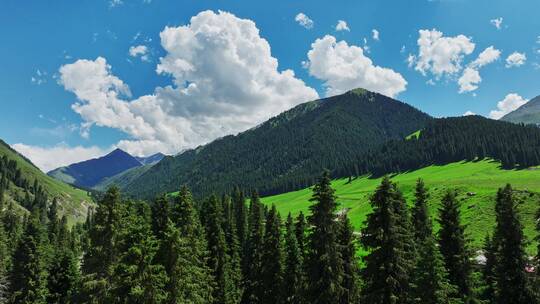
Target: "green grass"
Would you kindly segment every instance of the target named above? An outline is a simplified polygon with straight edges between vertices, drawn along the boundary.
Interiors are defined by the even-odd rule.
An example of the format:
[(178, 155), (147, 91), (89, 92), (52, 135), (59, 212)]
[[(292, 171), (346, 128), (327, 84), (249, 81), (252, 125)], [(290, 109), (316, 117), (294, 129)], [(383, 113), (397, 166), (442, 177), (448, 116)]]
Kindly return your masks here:
[[(68, 220), (72, 223), (77, 221), (81, 221), (86, 217), (87, 207), (94, 203), (86, 191), (79, 189), (67, 184), (54, 179), (48, 176), (41, 171), (27, 159), (12, 149), (6, 144), (0, 140), (0, 156), (6, 155), (8, 158), (16, 161), (19, 169), (20, 167), (23, 176), (32, 183), (36, 178), (41, 186), (45, 189), (51, 199), (57, 197), (60, 202), (60, 213), (68, 215)], [(18, 195), (24, 197), (24, 193), (22, 193), (22, 189), (11, 189), (12, 196), (7, 199), (14, 199), (13, 195), (18, 191)]]
[[(467, 226), (466, 231), (473, 243), (473, 247), (480, 248), (486, 233), (493, 232), (494, 222), (494, 208), (496, 192), (498, 188), (510, 183), (516, 191), (516, 196), (521, 202), (519, 207), (527, 238), (532, 241), (534, 237), (535, 214), (540, 206), (540, 168), (532, 168), (525, 170), (502, 170), (497, 162), (486, 160), (475, 162), (464, 162), (454, 163), (442, 166), (431, 166), (415, 171), (392, 176), (392, 180), (397, 183), (410, 205), (413, 203), (414, 186), (418, 178), (422, 178), (429, 189), (430, 198), (429, 204), (432, 217), (436, 217), (440, 200), (447, 189), (455, 189), (462, 204), (462, 219)], [(368, 199), (380, 182), (380, 178), (374, 179), (362, 177), (352, 180), (349, 184), (348, 179), (339, 179), (332, 182), (341, 208), (350, 208), (348, 214), (356, 231), (362, 227), (367, 214), (371, 211)], [(301, 190), (262, 198), (262, 202), (267, 205), (275, 204), (279, 212), (284, 216), (290, 212), (295, 215), (301, 212), (308, 213), (309, 201), (312, 192), (309, 188)], [(531, 242), (527, 248), (532, 254), (535, 245)]]
[(418, 130), (405, 137), (406, 140), (417, 139), (419, 138), (421, 134), (421, 130)]

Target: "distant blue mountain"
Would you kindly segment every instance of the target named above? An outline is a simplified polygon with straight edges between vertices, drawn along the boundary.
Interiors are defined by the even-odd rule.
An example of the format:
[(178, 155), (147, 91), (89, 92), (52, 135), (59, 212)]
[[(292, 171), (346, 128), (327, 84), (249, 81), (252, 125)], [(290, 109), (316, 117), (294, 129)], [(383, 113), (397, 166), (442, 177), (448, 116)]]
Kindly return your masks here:
[(158, 154), (145, 158), (141, 158), (141, 161), (121, 149), (117, 149), (102, 157), (92, 159), (58, 168), (47, 173), (49, 176), (73, 185), (84, 188), (92, 188), (104, 179), (118, 174), (132, 168), (141, 166), (148, 162), (159, 158)]

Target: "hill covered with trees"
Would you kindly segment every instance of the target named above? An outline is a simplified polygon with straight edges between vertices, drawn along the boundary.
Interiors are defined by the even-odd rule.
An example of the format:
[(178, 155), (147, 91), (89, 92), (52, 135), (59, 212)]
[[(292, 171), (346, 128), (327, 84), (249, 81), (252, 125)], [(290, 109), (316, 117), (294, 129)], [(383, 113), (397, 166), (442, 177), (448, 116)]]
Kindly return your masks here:
[(273, 118), (254, 128), (234, 136), (227, 136), (211, 143), (172, 157), (166, 157), (123, 189), (128, 193), (138, 197), (150, 197), (158, 193), (170, 192), (175, 190), (179, 184), (188, 184), (196, 196), (214, 192), (221, 193), (230, 191), (236, 185), (246, 189), (257, 189), (263, 194), (279, 193), (305, 187), (313, 184), (321, 168), (333, 168), (352, 167), (355, 162), (368, 151), (391, 139), (398, 139), (424, 127), (431, 118), (426, 114), (406, 104), (382, 95), (361, 89), (357, 89), (344, 94), (302, 104)]
[(83, 220), (86, 215), (88, 207), (94, 202), (87, 192), (56, 180), (48, 176), (42, 172), (26, 158), (14, 150), (7, 144), (0, 140), (0, 202), (2, 202), (1, 208), (6, 208), (11, 204), (20, 211), (27, 211), (38, 205), (45, 206), (53, 200), (57, 200), (60, 214), (66, 214), (70, 220)]

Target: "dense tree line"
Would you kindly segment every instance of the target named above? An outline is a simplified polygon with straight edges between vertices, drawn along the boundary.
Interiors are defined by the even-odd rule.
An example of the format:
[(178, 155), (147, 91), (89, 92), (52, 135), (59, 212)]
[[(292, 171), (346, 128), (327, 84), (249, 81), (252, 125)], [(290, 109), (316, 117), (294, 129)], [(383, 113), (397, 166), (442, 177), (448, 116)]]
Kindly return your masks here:
[(531, 125), (527, 126), (492, 120), (477, 116), (438, 119), (429, 122), (417, 137), (390, 141), (373, 150), (358, 160), (358, 165), (337, 170), (336, 176), (356, 175), (369, 173), (378, 176), (390, 173), (404, 172), (435, 164), (441, 165), (464, 160), (472, 161), (487, 158), (491, 158), (501, 162), (504, 169), (525, 168), (540, 164), (540, 128)]
[[(262, 204), (257, 193), (253, 192), (248, 200), (239, 188), (221, 198), (213, 195), (196, 204), (188, 187), (182, 187), (176, 197), (159, 196), (150, 203), (123, 198), (117, 188), (110, 188), (100, 199), (95, 210), (90, 210), (86, 222), (69, 228), (65, 217), (58, 218), (57, 203), (53, 200), (43, 211), (41, 206), (34, 206), (29, 215), (23, 218), (18, 217), (9, 206), (0, 213), (0, 303), (214, 303), (218, 304), (293, 303), (344, 303), (396, 304), (431, 303), (537, 303), (540, 274), (529, 271), (537, 264), (526, 256), (524, 235), (511, 185), (499, 189), (495, 202), (496, 226), (486, 241), (483, 263), (476, 263), (461, 221), (460, 206), (454, 192), (449, 190), (441, 200), (437, 218), (440, 228), (436, 234), (427, 206), (429, 191), (419, 179), (411, 209), (398, 187), (385, 177), (370, 198), (372, 211), (367, 217), (360, 232), (355, 232), (345, 212), (340, 212), (330, 181), (330, 175), (327, 171), (314, 187), (309, 215), (287, 216), (282, 218), (275, 206), (268, 207)], [(366, 252), (359, 258), (358, 249)]]

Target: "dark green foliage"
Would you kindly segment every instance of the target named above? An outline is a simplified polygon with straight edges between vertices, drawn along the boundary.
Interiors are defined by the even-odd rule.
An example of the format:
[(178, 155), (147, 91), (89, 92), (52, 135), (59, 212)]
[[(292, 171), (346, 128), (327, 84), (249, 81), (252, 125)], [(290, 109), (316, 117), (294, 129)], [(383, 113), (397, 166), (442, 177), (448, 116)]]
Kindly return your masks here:
[(95, 302), (102, 302), (108, 299), (111, 286), (111, 278), (114, 267), (118, 259), (118, 249), (119, 235), (121, 228), (121, 220), (122, 214), (120, 193), (118, 188), (112, 186), (99, 202), (94, 216), (93, 217), (90, 231), (88, 233), (89, 245), (83, 259), (83, 274), (85, 275), (82, 292), (84, 297), (88, 297), (86, 301)]
[(46, 234), (39, 220), (39, 215), (36, 210), (29, 219), (22, 237), (19, 242), (13, 257), (13, 265), (11, 273), (11, 295), (13, 303), (45, 303), (48, 295), (47, 285), (46, 250), (45, 244)]
[(496, 290), (495, 282), (495, 276), (496, 254), (496, 249), (493, 240), (488, 234), (485, 239), (484, 244), (483, 250), (485, 258), (485, 264), (482, 270), (482, 277), (484, 285), (482, 290), (481, 295), (482, 300), (494, 302), (495, 298), (495, 288)]
[(422, 242), (428, 238), (432, 235), (432, 225), (431, 221), (429, 217), (427, 204), (428, 194), (423, 181), (420, 179), (418, 179), (416, 186), (414, 206), (412, 210), (412, 218), (415, 238), (417, 242)]
[(262, 290), (263, 292), (260, 303), (271, 304), (280, 303), (282, 296), (283, 268), (282, 266), (283, 260), (283, 252), (281, 234), (281, 221), (275, 206), (273, 205), (266, 218), (265, 234), (262, 252), (262, 265), (261, 272)]
[(123, 226), (118, 236), (119, 240), (117, 245), (118, 261), (113, 265), (111, 298), (113, 303), (161, 303), (167, 297), (164, 288), (167, 279), (163, 265), (157, 265), (152, 263), (158, 249), (158, 244), (157, 239), (153, 236), (149, 216), (149, 206), (145, 203), (130, 203), (128, 206), (127, 216), (123, 219)]
[(232, 194), (232, 201), (234, 221), (236, 231), (237, 235), (237, 239), (240, 246), (240, 254), (243, 259), (246, 248), (246, 242), (248, 234), (248, 214), (246, 206), (245, 198), (243, 192), (236, 186)]
[(77, 294), (77, 288), (79, 283), (80, 275), (78, 265), (78, 261), (75, 255), (69, 249), (60, 247), (55, 250), (55, 254), (49, 266), (49, 274), (47, 286), (49, 291), (49, 294), (47, 298), (47, 303), (71, 303), (74, 301)]
[(410, 244), (413, 242), (410, 233), (410, 224), (406, 215), (406, 206), (402, 195), (386, 176), (371, 198), (370, 202), (374, 211), (369, 214), (365, 223), (365, 227), (362, 231), (361, 243), (369, 253), (364, 259), (365, 267), (362, 271), (363, 284), (362, 295), (364, 300), (368, 303), (380, 304), (401, 303), (407, 303), (410, 299), (410, 273), (412, 265)]
[(294, 223), (290, 212), (285, 223), (286, 229), (284, 247), (284, 253), (285, 257), (284, 266), (284, 270), (282, 302), (286, 304), (301, 303), (305, 303), (304, 298), (304, 294), (306, 286), (303, 263), (303, 256), (298, 245)]
[(334, 191), (331, 187), (329, 174), (326, 170), (323, 175), (313, 189), (313, 195), (311, 199), (313, 203), (310, 207), (311, 214), (308, 218), (308, 222), (310, 226), (309, 243), (309, 248), (307, 256), (306, 263), (308, 286), (307, 294), (309, 303), (333, 303), (336, 299), (340, 299), (344, 291), (342, 286), (343, 276), (343, 263), (340, 244), (338, 239), (339, 229), (335, 214), (337, 207), (335, 199)]
[(304, 214), (300, 212), (296, 219), (295, 228), (295, 233), (298, 246), (302, 259), (305, 260), (306, 254), (306, 237), (307, 225)]
[(250, 202), (249, 219), (248, 218), (249, 231), (246, 249), (245, 258), (243, 262), (244, 284), (244, 291), (242, 299), (242, 303), (259, 303), (261, 300), (262, 292), (262, 288), (260, 280), (262, 269), (262, 249), (264, 240), (263, 207), (258, 196), (257, 192), (253, 192)]
[(168, 224), (169, 220), (169, 216), (170, 212), (169, 203), (164, 195), (159, 197), (152, 203), (152, 219), (151, 217), (152, 225), (152, 230), (155, 236), (159, 239), (164, 239), (164, 234)]
[(527, 287), (527, 281), (525, 269), (527, 265), (527, 260), (525, 251), (523, 229), (519, 217), (511, 186), (507, 185), (503, 189), (499, 189), (495, 208), (496, 212), (496, 223), (493, 245), (496, 251), (496, 264), (494, 270), (495, 284), (496, 288), (495, 297), (497, 303), (514, 303), (519, 304), (532, 303), (533, 299)]
[(238, 303), (239, 299), (239, 294), (238, 290), (239, 286), (235, 286), (233, 276), (233, 269), (232, 269), (229, 255), (227, 254), (228, 250), (224, 232), (222, 227), (223, 219), (222, 207), (218, 200), (215, 196), (211, 196), (206, 204), (207, 208), (207, 218), (205, 222), (206, 233), (210, 255), (208, 261), (208, 265), (216, 281), (216, 288), (214, 291), (214, 303), (227, 304)]
[(423, 304), (436, 304), (459, 303), (453, 297), (457, 291), (455, 287), (448, 282), (447, 274), (441, 254), (437, 246), (436, 240), (431, 236), (429, 236), (421, 242), (418, 251), (417, 263), (412, 278), (414, 282), (413, 295), (413, 299), (414, 303)]
[(357, 303), (359, 296), (359, 262), (356, 257), (356, 240), (353, 228), (346, 213), (339, 218), (339, 225), (338, 242), (341, 247), (341, 251), (343, 263), (343, 280), (341, 284), (343, 289), (343, 293), (338, 302), (339, 304)]
[(377, 93), (360, 90), (354, 90), (343, 94), (302, 104), (271, 119), (257, 127), (234, 136), (226, 136), (207, 145), (173, 156), (166, 157), (125, 188), (127, 192), (136, 196), (150, 198), (159, 193), (175, 191), (179, 182), (189, 185), (197, 197), (203, 197), (212, 193), (230, 193), (235, 186), (239, 186), (243, 189), (258, 189), (261, 194), (279, 193), (304, 188), (313, 184), (321, 168), (336, 169), (344, 168), (341, 176), (349, 176), (355, 173), (353, 168), (369, 149), (374, 148), (391, 139), (400, 139), (425, 126), (430, 117), (408, 105)]
[(439, 222), (441, 227), (439, 233), (439, 247), (446, 267), (448, 271), (448, 277), (451, 284), (457, 286), (458, 290), (458, 295), (467, 302), (471, 301), (472, 297), (471, 275), (472, 267), (470, 260), (470, 253), (467, 245), (467, 241), (464, 232), (464, 227), (461, 223), (460, 212), (460, 206), (456, 199), (454, 191), (448, 191), (442, 199), (442, 205), (439, 211)]
[(176, 226), (170, 219), (167, 224), (160, 249), (160, 262), (165, 268), (168, 277), (168, 281), (165, 288), (168, 294), (166, 303), (189, 303), (200, 304), (213, 302), (214, 280), (207, 265), (208, 254), (205, 234), (202, 228), (196, 211), (194, 207), (190, 191), (187, 187), (182, 187), (180, 191), (180, 195), (175, 199), (173, 209), (176, 216)]
[(435, 164), (445, 164), (465, 160), (472, 161), (489, 157), (500, 161), (504, 168), (524, 168), (540, 164), (540, 129), (535, 126), (523, 126), (501, 121), (496, 121), (478, 116), (468, 116), (431, 120), (422, 131), (420, 137), (416, 139), (390, 141), (375, 149), (366, 156), (360, 160), (361, 173), (371, 173), (378, 176), (394, 172), (403, 172), (416, 169)]
[[(10, 252), (8, 249), (7, 238), (2, 221), (0, 221), (0, 303), (4, 303), (7, 301), (9, 290), (9, 284), (8, 271), (10, 268), (11, 261), (10, 256)], [(2, 217), (2, 211), (0, 211), (0, 220)]]

